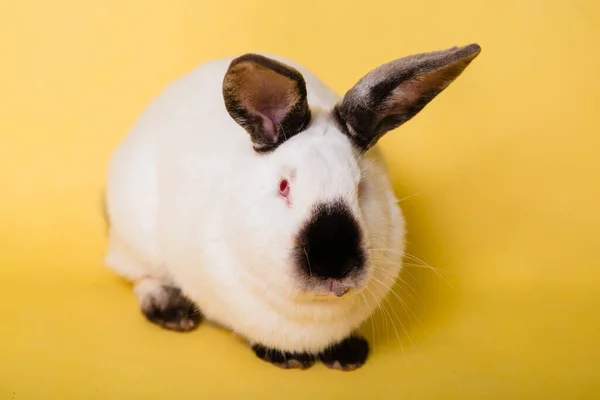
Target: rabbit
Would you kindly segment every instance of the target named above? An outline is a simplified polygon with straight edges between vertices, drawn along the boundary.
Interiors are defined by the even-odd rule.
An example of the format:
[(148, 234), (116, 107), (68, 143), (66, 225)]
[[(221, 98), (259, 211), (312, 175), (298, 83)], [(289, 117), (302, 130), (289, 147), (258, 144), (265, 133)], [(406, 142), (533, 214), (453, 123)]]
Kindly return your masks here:
[(389, 172), (378, 147), (379, 138), (409, 120), (458, 77), (482, 49), (475, 44), (400, 58), (371, 70), (341, 97), (304, 67), (283, 57), (253, 53), (208, 61), (169, 84), (147, 106), (124, 139), (116, 146), (108, 165), (105, 202), (109, 226), (108, 246), (105, 264), (130, 283), (147, 320), (173, 331), (191, 331), (204, 319), (243, 338), (259, 358), (282, 368), (308, 368), (318, 361), (333, 369), (348, 371), (363, 366), (371, 350), (359, 327), (378, 307), (392, 287), (402, 267), (405, 244), (405, 221), (390, 182)]

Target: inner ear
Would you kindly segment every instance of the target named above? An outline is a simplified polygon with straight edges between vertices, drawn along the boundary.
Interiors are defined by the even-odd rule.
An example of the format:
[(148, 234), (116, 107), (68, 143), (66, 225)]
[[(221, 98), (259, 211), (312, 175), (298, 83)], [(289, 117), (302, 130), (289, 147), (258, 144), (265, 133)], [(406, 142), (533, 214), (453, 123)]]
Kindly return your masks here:
[(247, 54), (232, 61), (225, 75), (223, 83), (223, 95), (226, 109), (232, 118), (249, 133), (255, 150), (259, 152), (267, 152), (273, 150), (286, 140), (305, 129), (310, 119), (310, 111), (307, 101), (306, 85), (303, 77), (298, 71), (290, 66), (269, 58), (254, 54)]

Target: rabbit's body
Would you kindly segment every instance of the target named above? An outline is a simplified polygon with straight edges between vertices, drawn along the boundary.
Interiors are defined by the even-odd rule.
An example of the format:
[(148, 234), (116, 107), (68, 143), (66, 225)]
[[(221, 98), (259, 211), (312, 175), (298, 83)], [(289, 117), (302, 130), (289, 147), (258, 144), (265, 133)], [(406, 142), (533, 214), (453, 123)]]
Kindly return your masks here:
[[(350, 369), (363, 363), (368, 348), (363, 345), (359, 359), (340, 364), (336, 355), (328, 356), (339, 343), (343, 344), (370, 315), (390, 289), (399, 273), (404, 246), (404, 221), (388, 177), (386, 167), (374, 140), (365, 140), (354, 127), (355, 120), (341, 118), (359, 105), (346, 104), (311, 72), (280, 57), (281, 64), (259, 56), (219, 60), (206, 63), (173, 83), (150, 103), (135, 126), (114, 153), (110, 163), (107, 188), (107, 206), (110, 225), (109, 251), (105, 260), (111, 268), (134, 283), (134, 289), (148, 319), (177, 331), (192, 329), (199, 320), (199, 314), (247, 339), (261, 357), (282, 366), (308, 366), (318, 356), (331, 366)], [(272, 350), (283, 355), (281, 360), (273, 359)], [(290, 363), (294, 357), (301, 361)]]
[[(151, 103), (130, 134), (116, 151), (111, 161), (107, 192), (111, 220), (110, 251), (106, 262), (119, 273), (134, 281), (149, 277), (176, 285), (197, 305), (206, 318), (228, 328), (253, 342), (288, 351), (318, 352), (333, 343), (340, 341), (368, 317), (393, 282), (400, 269), (404, 242), (404, 221), (389, 183), (383, 160), (377, 148), (370, 149), (361, 168), (371, 172), (366, 175), (374, 194), (362, 209), (370, 231), (377, 234), (369, 239), (380, 249), (389, 249), (378, 253), (381, 269), (363, 297), (313, 300), (290, 298), (269, 287), (278, 283), (257, 281), (244, 274), (247, 269), (263, 267), (278, 249), (271, 247), (269, 242), (255, 241), (237, 232), (251, 206), (251, 197), (243, 203), (235, 200), (246, 196), (245, 188), (254, 181), (252, 171), (264, 162), (248, 145), (248, 137), (228, 114), (222, 102), (211, 100), (221, 96), (221, 83), (231, 60), (218, 60), (204, 65), (173, 83)], [(331, 109), (339, 97), (308, 71), (302, 70), (307, 86), (309, 104)], [(246, 264), (258, 258), (259, 266), (251, 267)], [(349, 141), (340, 134), (341, 143)], [(249, 240), (257, 246), (248, 248)]]

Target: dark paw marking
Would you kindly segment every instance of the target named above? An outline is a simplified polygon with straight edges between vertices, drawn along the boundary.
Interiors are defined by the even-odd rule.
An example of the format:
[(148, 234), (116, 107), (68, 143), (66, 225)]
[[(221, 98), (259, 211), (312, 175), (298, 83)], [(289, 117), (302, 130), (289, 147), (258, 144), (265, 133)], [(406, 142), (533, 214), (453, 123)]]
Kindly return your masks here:
[(148, 299), (147, 303), (142, 306), (142, 311), (148, 320), (170, 330), (180, 331), (181, 332), (190, 331), (196, 328), (200, 322), (202, 317), (198, 307), (191, 301), (181, 293), (180, 289), (168, 286), (164, 286), (160, 293)]
[(263, 360), (285, 369), (306, 369), (310, 367), (315, 363), (316, 359), (314, 355), (306, 353), (292, 353), (271, 349), (261, 345), (253, 345), (252, 348), (258, 357)]
[(336, 369), (344, 371), (350, 371), (359, 368), (366, 362), (369, 352), (369, 345), (365, 338), (356, 336), (352, 336), (345, 339), (341, 342), (331, 347), (319, 355), (320, 360), (328, 367), (332, 369)]

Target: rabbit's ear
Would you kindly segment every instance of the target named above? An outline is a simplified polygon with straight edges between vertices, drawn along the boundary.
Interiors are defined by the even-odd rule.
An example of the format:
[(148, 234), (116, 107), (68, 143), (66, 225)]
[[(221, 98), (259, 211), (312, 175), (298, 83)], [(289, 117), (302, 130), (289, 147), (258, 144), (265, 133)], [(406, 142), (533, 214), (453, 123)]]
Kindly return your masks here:
[(258, 152), (268, 152), (273, 150), (283, 142), (305, 129), (310, 119), (310, 111), (307, 101), (307, 91), (303, 76), (294, 68), (269, 58), (254, 54), (247, 54), (232, 60), (223, 82), (223, 95), (226, 108), (232, 118), (250, 134), (254, 149)]
[(464, 47), (456, 47), (445, 50), (409, 56), (392, 61), (373, 70), (365, 76), (351, 89), (347, 92), (339, 104), (334, 108), (333, 113), (342, 129), (360, 149), (365, 151), (373, 145), (387, 132), (399, 126), (413, 117), (460, 75), (469, 64), (481, 51), (480, 45), (472, 44)]

